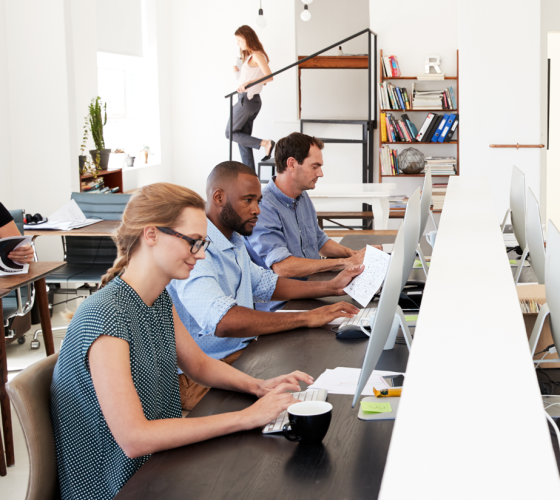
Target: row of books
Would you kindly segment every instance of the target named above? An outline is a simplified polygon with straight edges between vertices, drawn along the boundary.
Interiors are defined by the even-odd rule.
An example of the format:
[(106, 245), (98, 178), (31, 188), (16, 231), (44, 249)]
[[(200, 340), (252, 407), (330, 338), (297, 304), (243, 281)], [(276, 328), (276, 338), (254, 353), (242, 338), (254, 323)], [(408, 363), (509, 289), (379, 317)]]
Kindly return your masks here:
[(409, 96), (406, 88), (402, 87), (397, 87), (387, 82), (379, 83), (380, 91), (379, 96), (381, 109), (410, 110), (411, 108)]
[(447, 184), (433, 184), (432, 191), (432, 204), (433, 210), (443, 210), (444, 201), (447, 189)]
[(455, 157), (445, 157), (431, 156), (425, 158), (426, 162), (424, 171), (421, 173), (425, 173), (426, 169), (429, 168), (431, 169), (432, 176), (445, 175), (456, 175), (456, 169), (457, 161)]
[(380, 149), (380, 166), (382, 175), (400, 175), (397, 156), (398, 154), (396, 150), (392, 149), (388, 146), (382, 146)]
[(382, 59), (383, 76), (389, 78), (401, 77), (401, 73), (396, 56), (383, 56)]
[(442, 90), (415, 90), (415, 85), (413, 82), (412, 87), (412, 109), (418, 110), (429, 109), (427, 110), (436, 109), (445, 109), (449, 110), (453, 109), (457, 109), (457, 103), (453, 87), (449, 87)]
[(434, 113), (429, 113), (419, 132), (407, 114), (401, 115), (401, 119), (398, 119), (390, 113), (380, 113), (381, 143), (392, 142), (431, 142), (438, 143), (450, 142), (458, 126), (458, 114), (450, 114), (438, 115)]
[(98, 177), (89, 182), (81, 182), (81, 191), (83, 192), (103, 194), (108, 193), (114, 193), (119, 191), (119, 187), (110, 188), (105, 186), (103, 177)]

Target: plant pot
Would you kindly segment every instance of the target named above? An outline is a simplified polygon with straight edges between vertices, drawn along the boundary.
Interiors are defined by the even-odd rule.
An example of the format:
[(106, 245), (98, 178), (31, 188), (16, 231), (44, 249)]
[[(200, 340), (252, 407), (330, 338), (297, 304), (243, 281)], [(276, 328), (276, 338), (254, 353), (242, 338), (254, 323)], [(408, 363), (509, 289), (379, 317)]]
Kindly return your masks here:
[(133, 167), (134, 165), (134, 163), (135, 157), (127, 157), (126, 159), (126, 163), (127, 167)]
[(87, 156), (83, 155), (79, 155), (79, 168), (80, 174), (82, 174)]
[[(100, 151), (100, 166), (101, 170), (107, 170), (111, 149), (104, 149)], [(92, 157), (93, 163), (95, 164), (96, 157), (97, 153), (97, 150), (90, 150), (90, 154)]]

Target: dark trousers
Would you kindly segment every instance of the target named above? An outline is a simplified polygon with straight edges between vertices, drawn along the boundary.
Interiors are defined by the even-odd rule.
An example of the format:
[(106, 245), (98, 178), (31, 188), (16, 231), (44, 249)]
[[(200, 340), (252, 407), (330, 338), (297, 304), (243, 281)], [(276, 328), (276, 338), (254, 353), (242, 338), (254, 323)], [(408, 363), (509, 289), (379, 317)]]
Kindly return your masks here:
[[(233, 133), (232, 140), (238, 144), (242, 162), (256, 171), (255, 166), (252, 149), (259, 149), (262, 140), (251, 136), (254, 122), (262, 106), (262, 102), (259, 94), (254, 95), (250, 101), (247, 97), (247, 93), (238, 94), (238, 102), (233, 107)], [(230, 124), (229, 119), (226, 129), (226, 138), (229, 140)]]

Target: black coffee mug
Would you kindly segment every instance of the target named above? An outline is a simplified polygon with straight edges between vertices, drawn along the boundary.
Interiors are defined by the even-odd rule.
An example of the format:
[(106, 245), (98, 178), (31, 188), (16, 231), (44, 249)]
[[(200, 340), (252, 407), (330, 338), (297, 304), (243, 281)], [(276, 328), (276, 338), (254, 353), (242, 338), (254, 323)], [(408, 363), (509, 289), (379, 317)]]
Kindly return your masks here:
[(291, 405), (287, 410), (289, 418), (289, 423), (285, 424), (283, 428), (283, 433), (286, 438), (291, 441), (301, 442), (303, 444), (320, 444), (327, 432), (332, 418), (332, 404), (320, 401), (309, 401), (307, 402), (302, 402)]

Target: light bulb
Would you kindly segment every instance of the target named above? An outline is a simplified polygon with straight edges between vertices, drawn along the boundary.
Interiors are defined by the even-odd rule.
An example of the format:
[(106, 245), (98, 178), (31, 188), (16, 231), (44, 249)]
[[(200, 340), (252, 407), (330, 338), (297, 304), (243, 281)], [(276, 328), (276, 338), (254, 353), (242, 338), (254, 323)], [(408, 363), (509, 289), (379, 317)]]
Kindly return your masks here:
[(314, 1), (312, 0), (302, 0), (303, 3), (307, 5), (311, 4)]
[(310, 20), (311, 18), (311, 14), (308, 9), (308, 5), (306, 4), (304, 8), (304, 10), (301, 14), (301, 19), (306, 22)]
[(257, 18), (256, 21), (257, 26), (261, 28), (265, 28), (267, 25), (267, 23), (266, 19), (263, 14), (263, 9), (259, 9), (259, 13)]

